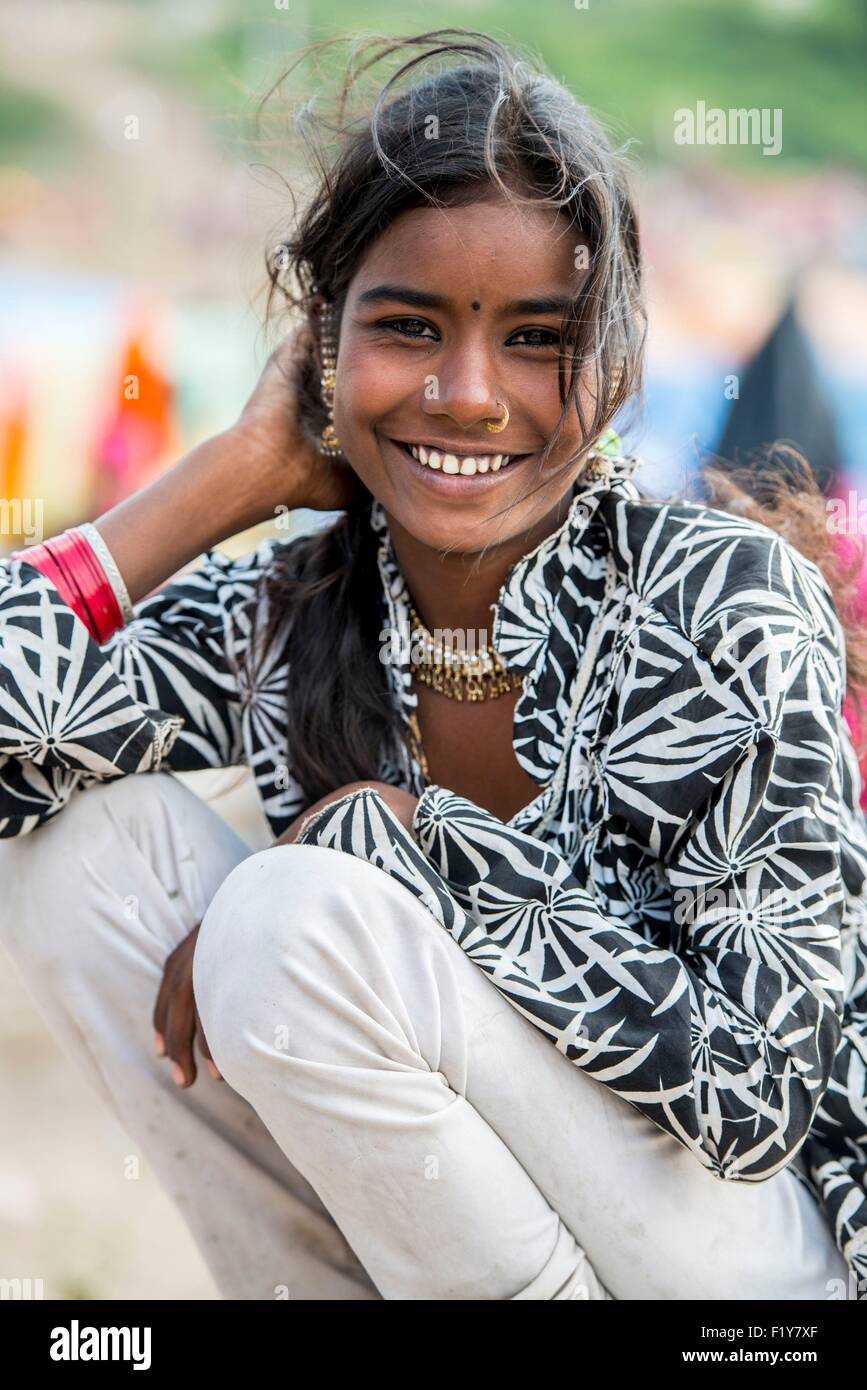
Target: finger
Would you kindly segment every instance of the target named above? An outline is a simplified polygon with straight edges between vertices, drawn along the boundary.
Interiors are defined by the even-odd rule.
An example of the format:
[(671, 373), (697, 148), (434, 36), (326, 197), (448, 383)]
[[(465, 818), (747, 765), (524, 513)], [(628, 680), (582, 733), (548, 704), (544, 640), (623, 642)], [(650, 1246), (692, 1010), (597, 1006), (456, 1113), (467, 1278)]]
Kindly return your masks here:
[(185, 1087), (194, 1083), (197, 1073), (193, 1050), (195, 1034), (195, 1009), (192, 985), (189, 970), (183, 969), (175, 972), (169, 1003), (165, 1038), (167, 1055), (172, 1059), (172, 1075), (177, 1085)]
[(212, 1060), (212, 1056), (197, 1007), (195, 1013), (195, 1018), (196, 1036), (200, 1050), (206, 1059)]
[(201, 1052), (205, 1059), (210, 1073), (215, 1080), (222, 1081), (223, 1079), (215, 1063), (214, 1063), (198, 1011), (196, 1009), (196, 1038)]
[(182, 967), (197, 937), (198, 925), (169, 955), (166, 959), (152, 1017), (156, 1055), (164, 1058), (167, 1054), (165, 1034), (168, 1026), (169, 1007), (178, 970)]
[(166, 1056), (165, 1036), (170, 995), (170, 977), (172, 965), (171, 955), (167, 960), (164, 968), (152, 1016), (152, 1024), (154, 1031), (155, 1049), (157, 1056)]

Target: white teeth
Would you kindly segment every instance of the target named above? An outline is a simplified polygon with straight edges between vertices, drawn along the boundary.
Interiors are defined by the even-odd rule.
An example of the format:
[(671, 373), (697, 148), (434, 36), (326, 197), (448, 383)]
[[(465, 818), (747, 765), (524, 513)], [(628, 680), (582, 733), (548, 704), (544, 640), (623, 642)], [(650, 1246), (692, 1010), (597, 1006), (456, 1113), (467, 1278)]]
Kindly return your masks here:
[(506, 455), (480, 456), (470, 456), (462, 458), (450, 453), (444, 453), (424, 445), (409, 445), (411, 455), (424, 465), (451, 475), (458, 474), (469, 476), (490, 471), (496, 472), (510, 462), (512, 456)]

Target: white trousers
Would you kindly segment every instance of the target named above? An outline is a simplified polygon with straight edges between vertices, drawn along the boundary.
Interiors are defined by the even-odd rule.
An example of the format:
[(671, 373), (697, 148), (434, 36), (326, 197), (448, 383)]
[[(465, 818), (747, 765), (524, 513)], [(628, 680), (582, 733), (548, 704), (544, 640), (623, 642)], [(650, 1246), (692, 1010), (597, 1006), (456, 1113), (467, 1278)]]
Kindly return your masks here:
[[(54, 1035), (120, 1119), (185, 1219), (224, 1298), (247, 1299), (822, 1299), (848, 1271), (813, 1197), (788, 1170), (763, 1183), (725, 1183), (708, 1174), (676, 1141), (568, 1060), (511, 1006), (409, 891), (371, 864), (331, 849), (292, 845), (253, 853), (216, 813), (170, 773), (125, 778), (78, 792), (59, 817), (22, 839), (0, 841), (0, 933)], [(152, 1014), (166, 956), (202, 920), (194, 964), (196, 999), (222, 1084), (201, 1063), (195, 1085), (181, 1090), (153, 1049)]]

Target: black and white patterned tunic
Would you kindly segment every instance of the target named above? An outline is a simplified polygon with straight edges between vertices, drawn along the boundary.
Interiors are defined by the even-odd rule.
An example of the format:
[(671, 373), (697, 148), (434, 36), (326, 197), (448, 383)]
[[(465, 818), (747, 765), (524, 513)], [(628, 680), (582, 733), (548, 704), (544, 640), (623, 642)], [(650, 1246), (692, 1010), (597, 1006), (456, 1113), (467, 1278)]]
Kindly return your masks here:
[[(859, 804), (860, 774), (841, 710), (845, 681), (844, 639), (820, 571), (766, 527), (693, 504), (643, 500), (631, 476), (636, 459), (610, 459), (608, 477), (577, 487), (564, 524), (510, 571), (495, 607), (494, 643), (524, 684), (514, 718), (515, 757), (541, 790), (508, 824), (447, 788), (426, 785), (409, 750), (402, 765), (384, 762), (378, 778), (420, 796), (412, 838), (374, 790), (353, 793), (306, 821), (300, 839), (364, 857), (408, 886), (512, 1004), (569, 1058), (673, 1136), (720, 1180), (761, 1181), (789, 1165), (819, 1200), (863, 1299), (867, 1294), (867, 829)], [(267, 617), (258, 584), (287, 540), (269, 540), (239, 561), (211, 549), (201, 565), (137, 606), (134, 620), (100, 648), (50, 582), (23, 559), (0, 562), (0, 836), (30, 834), (94, 781), (134, 773), (249, 764), (274, 835), (286, 829), (307, 804), (292, 776), (292, 735), (285, 718), (286, 661), (250, 639), (251, 613)], [(374, 502), (370, 521), (378, 535), (384, 628), (407, 629), (408, 597), (381, 506)], [(406, 722), (417, 706), (405, 649), (384, 676)]]

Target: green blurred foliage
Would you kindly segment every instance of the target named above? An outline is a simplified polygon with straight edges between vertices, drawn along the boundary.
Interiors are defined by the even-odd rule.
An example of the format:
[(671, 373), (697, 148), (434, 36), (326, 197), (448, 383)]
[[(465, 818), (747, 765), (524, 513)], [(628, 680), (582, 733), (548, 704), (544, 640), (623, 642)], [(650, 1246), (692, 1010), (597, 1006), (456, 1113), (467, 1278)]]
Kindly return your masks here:
[(15, 86), (8, 78), (0, 86), (0, 161), (5, 163), (24, 162), (38, 152), (41, 162), (51, 164), (67, 158), (80, 141), (80, 133), (76, 125), (71, 123), (64, 106), (50, 95)]
[[(864, 67), (867, 54), (867, 7), (862, 0), (609, 0), (589, 0), (587, 9), (576, 9), (575, 0), (308, 0), (242, 0), (215, 5), (211, 32), (196, 32), (188, 23), (170, 32), (171, 9), (153, 0), (115, 0), (143, 18), (150, 13), (160, 22), (130, 27), (134, 39), (118, 60), (185, 92), (230, 142), (250, 138), (250, 115), (258, 99), (306, 44), (340, 33), (353, 37), (361, 33), (408, 34), (454, 25), (481, 30), (526, 47), (605, 120), (616, 140), (636, 139), (638, 158), (652, 162), (690, 157), (671, 140), (674, 110), (704, 101), (708, 107), (782, 108), (783, 152), (771, 160), (750, 146), (714, 146), (714, 161), (751, 167), (764, 176), (798, 165), (834, 164), (867, 169), (867, 122), (864, 109)], [(0, 102), (0, 143), (26, 135), (29, 120), (38, 127), (38, 103), (25, 103), (20, 113)], [(335, 55), (315, 78), (300, 72), (288, 90), (297, 95), (321, 89), (322, 74), (337, 76), (343, 62)]]

